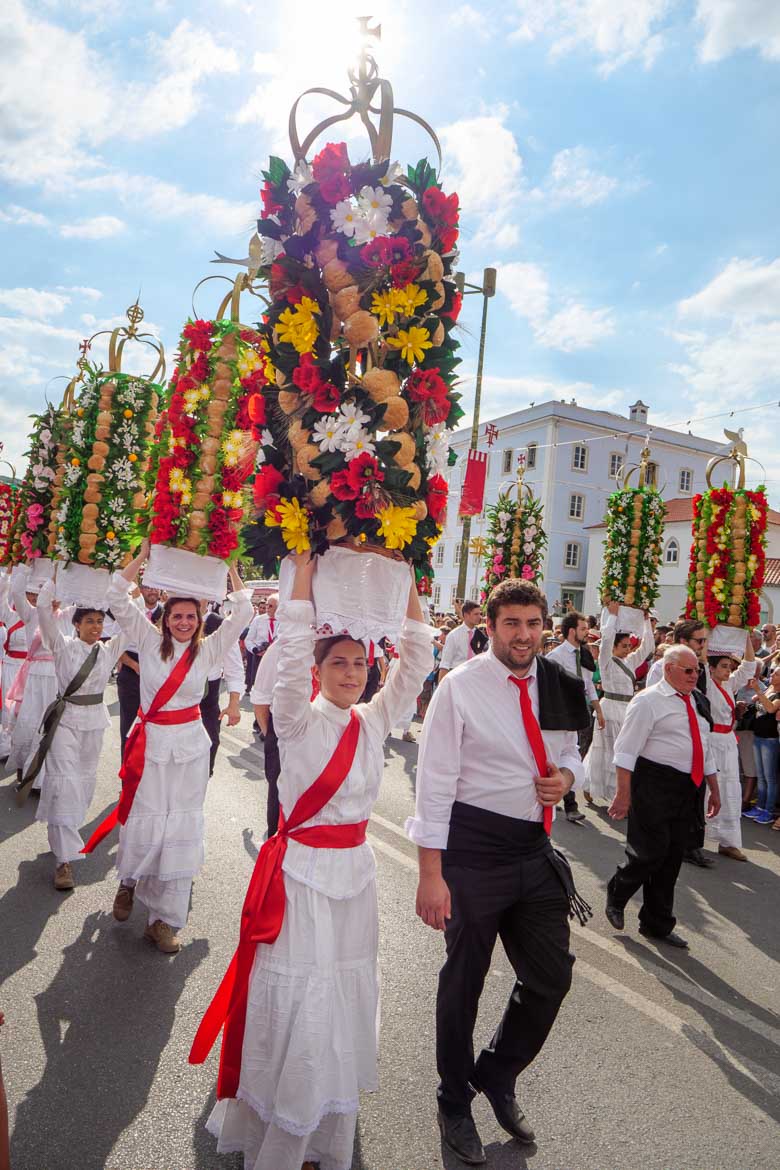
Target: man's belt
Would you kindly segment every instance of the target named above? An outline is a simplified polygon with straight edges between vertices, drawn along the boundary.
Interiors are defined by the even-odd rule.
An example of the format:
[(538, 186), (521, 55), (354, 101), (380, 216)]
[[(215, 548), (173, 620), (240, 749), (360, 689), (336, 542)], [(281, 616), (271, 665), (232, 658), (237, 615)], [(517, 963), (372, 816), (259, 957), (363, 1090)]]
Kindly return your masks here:
[(603, 694), (603, 698), (622, 703), (629, 703), (633, 697), (633, 695), (628, 695), (604, 691)]

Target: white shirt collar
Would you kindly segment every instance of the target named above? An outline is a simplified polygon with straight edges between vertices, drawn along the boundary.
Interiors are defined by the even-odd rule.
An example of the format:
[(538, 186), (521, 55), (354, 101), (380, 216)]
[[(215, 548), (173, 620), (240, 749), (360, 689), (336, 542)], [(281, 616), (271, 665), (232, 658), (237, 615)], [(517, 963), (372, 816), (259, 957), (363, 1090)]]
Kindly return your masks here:
[[(480, 657), (490, 663), (495, 674), (502, 678), (504, 682), (508, 682), (509, 678), (512, 673), (494, 654), (491, 643), (490, 647)], [(534, 656), (533, 660), (526, 677), (536, 679), (537, 671), (537, 656)]]
[(325, 698), (321, 691), (313, 701), (313, 705), (319, 710), (332, 722), (341, 726), (346, 726), (349, 721), (352, 708), (343, 709)]

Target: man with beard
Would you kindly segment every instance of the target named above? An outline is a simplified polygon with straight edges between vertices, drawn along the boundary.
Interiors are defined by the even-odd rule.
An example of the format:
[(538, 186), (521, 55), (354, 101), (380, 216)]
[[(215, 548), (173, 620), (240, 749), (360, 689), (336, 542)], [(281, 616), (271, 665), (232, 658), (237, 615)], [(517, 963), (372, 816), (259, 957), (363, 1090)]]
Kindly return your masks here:
[[(570, 986), (573, 957), (569, 949), (569, 916), (576, 912), (582, 922), (589, 910), (577, 896), (568, 864), (551, 846), (548, 834), (554, 807), (583, 775), (576, 735), (589, 721), (583, 682), (539, 655), (548, 605), (540, 590), (524, 581), (509, 579), (493, 589), (486, 608), (490, 648), (447, 674), (428, 708), (420, 743), (415, 817), (406, 822), (409, 836), (418, 845), (420, 874), (416, 910), (426, 924), (445, 933), (447, 958), (440, 974), (437, 1001), (438, 1120), (444, 1143), (466, 1162), (478, 1166), (487, 1160), (469, 1107), (476, 1092), (484, 1092), (500, 1125), (520, 1142), (531, 1143), (535, 1136), (515, 1098), (515, 1080), (541, 1050)], [(498, 935), (517, 978), (502, 1019), (489, 1045), (474, 1060), (473, 1033), (481, 991)]]

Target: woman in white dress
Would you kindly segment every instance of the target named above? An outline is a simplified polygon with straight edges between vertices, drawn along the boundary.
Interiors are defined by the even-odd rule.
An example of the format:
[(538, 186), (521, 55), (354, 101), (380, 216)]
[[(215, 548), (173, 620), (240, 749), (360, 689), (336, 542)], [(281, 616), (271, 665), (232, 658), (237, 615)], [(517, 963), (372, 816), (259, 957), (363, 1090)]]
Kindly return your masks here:
[(26, 657), (27, 643), (24, 624), (10, 603), (10, 571), (0, 571), (0, 658), (2, 674), (0, 678), (0, 686), (2, 690), (2, 720), (0, 724), (0, 762), (8, 757), (11, 749), (11, 738), (16, 715), (15, 706), (8, 699), (8, 694), (19, 670)]
[(124, 922), (131, 914), (135, 893), (147, 909), (146, 937), (165, 953), (176, 953), (182, 946), (175, 932), (186, 924), (192, 881), (202, 866), (204, 854), (204, 802), (209, 776), (210, 740), (202, 722), (200, 707), (210, 673), (223, 662), (228, 647), (237, 642), (252, 613), (250, 595), (231, 566), (231, 611), (215, 633), (203, 638), (199, 598), (168, 597), (158, 629), (133, 602), (128, 594), (149, 549), (145, 541), (137, 557), (113, 577), (106, 600), (122, 632), (138, 647), (142, 717), (128, 736), (122, 772), (122, 797), (115, 813), (96, 831), (86, 849), (93, 848), (118, 819), (121, 825), (117, 862), (120, 884), (113, 906), (114, 918)]
[[(41, 794), (35, 820), (47, 823), (49, 845), (55, 859), (54, 885), (59, 890), (73, 889), (74, 884), (71, 863), (82, 858), (83, 842), (79, 831), (84, 822), (95, 791), (97, 768), (105, 730), (111, 725), (103, 694), (113, 669), (126, 644), (124, 636), (118, 635), (105, 642), (100, 641), (103, 631), (103, 610), (77, 608), (71, 617), (75, 635), (69, 636), (55, 609), (55, 584), (47, 580), (38, 595), (37, 608), (43, 644), (53, 656), (61, 715), (51, 737), (40, 768)], [(83, 682), (75, 689), (71, 685), (87, 662), (94, 656), (94, 662)], [(29, 767), (34, 767), (40, 757), (36, 754)]]
[(584, 788), (591, 801), (603, 799), (610, 805), (616, 794), (616, 775), (613, 759), (615, 741), (624, 721), (627, 705), (635, 693), (636, 685), (635, 671), (654, 650), (654, 637), (649, 616), (645, 616), (642, 640), (639, 647), (632, 652), (630, 646), (631, 635), (618, 629), (619, 602), (610, 602), (607, 607), (609, 616), (602, 622), (598, 661), (602, 690), (601, 708), (604, 718), (604, 727), (595, 726), (592, 744), (584, 762), (585, 772)]
[[(231, 995), (223, 1043), (217, 1104), (207, 1124), (221, 1152), (242, 1151), (245, 1170), (300, 1170), (303, 1163), (316, 1162), (322, 1170), (350, 1170), (361, 1090), (377, 1089), (378, 976), (377, 967), (378, 923), (374, 858), (364, 832), (382, 780), (384, 740), (417, 696), (431, 665), (431, 627), (424, 624), (412, 577), (399, 655), (382, 690), (367, 704), (358, 704), (368, 676), (364, 643), (345, 636), (315, 640), (311, 584), (313, 569), (306, 556), (297, 558), (293, 599), (279, 608), (280, 647), (272, 709), (281, 754), (280, 794), (284, 827), (262, 847), (242, 917), (242, 940), (235, 961), (242, 970), (242, 945), (249, 951), (243, 981), (230, 969), (201, 1026), (189, 1060), (203, 1061), (222, 1023), (208, 1020), (227, 985)], [(268, 895), (254, 919), (247, 916), (255, 880), (281, 850), (283, 857), (277, 935), (268, 926)], [(309, 842), (295, 841), (296, 808), (309, 804), (302, 833)], [(326, 831), (345, 838), (342, 847), (326, 847), (316, 838)], [(235, 1036), (231, 1014), (236, 1004), (247, 1013)], [(321, 804), (322, 783), (337, 761), (328, 798)], [(310, 702), (312, 664), (320, 693)], [(354, 730), (351, 752), (342, 755), (344, 744)], [(258, 932), (269, 934), (269, 942), (254, 944)]]
[[(12, 732), (8, 766), (16, 769), (19, 782), (35, 746), (38, 731), (43, 715), (55, 697), (57, 684), (52, 653), (43, 646), (39, 629), (37, 605), (37, 592), (29, 591), (30, 570), (27, 566), (19, 565), (12, 570), (10, 582), (10, 596), (13, 607), (24, 624), (27, 644), (27, 660), (23, 663), (19, 678), (15, 679), (18, 688), (22, 672), (25, 676), (22, 697), (16, 708), (16, 717)], [(39, 791), (40, 784), (37, 780), (32, 788)], [(63, 617), (68, 611), (61, 611)]]
[(734, 729), (736, 693), (755, 676), (756, 662), (752, 640), (749, 633), (746, 638), (745, 656), (737, 668), (733, 669), (734, 662), (728, 654), (708, 653), (708, 668), (705, 675), (707, 697), (709, 701), (714, 726), (710, 741), (718, 776), (721, 805), (719, 814), (706, 822), (706, 833), (717, 841), (719, 854), (741, 861), (748, 861), (742, 849), (741, 821), (742, 789), (740, 780), (738, 743)]

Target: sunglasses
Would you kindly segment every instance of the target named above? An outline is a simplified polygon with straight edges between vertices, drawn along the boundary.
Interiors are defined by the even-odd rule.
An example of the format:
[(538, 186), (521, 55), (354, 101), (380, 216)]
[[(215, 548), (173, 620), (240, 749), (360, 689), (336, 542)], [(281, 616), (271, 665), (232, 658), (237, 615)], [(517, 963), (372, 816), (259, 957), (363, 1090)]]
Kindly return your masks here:
[(698, 675), (698, 668), (683, 668), (679, 666), (674, 666), (674, 670), (675, 669), (689, 676)]

